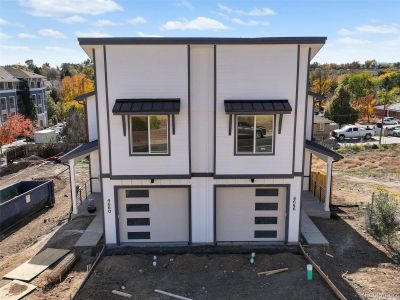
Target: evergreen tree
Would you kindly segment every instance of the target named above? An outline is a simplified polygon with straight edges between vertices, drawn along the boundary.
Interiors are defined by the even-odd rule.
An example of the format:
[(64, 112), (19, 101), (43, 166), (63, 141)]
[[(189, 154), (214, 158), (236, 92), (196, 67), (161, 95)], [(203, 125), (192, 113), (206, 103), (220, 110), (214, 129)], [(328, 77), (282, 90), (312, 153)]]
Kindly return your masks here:
[(325, 116), (330, 119), (339, 124), (340, 127), (345, 124), (352, 124), (357, 121), (358, 117), (357, 111), (350, 105), (351, 95), (347, 89), (341, 84), (335, 91), (335, 92), (325, 111)]

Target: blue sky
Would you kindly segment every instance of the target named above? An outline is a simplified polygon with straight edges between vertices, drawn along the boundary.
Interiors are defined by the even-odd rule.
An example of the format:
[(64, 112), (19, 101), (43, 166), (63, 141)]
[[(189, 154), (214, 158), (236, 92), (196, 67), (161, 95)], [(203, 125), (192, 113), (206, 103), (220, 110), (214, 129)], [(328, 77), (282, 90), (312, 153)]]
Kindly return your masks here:
[(327, 62), (343, 63), (356, 60), (362, 62), (368, 59), (375, 59), (379, 62), (389, 62), (400, 61), (400, 1), (394, 0), (252, 0), (245, 1), (233, 0), (210, 1), (180, 0), (161, 1), (147, 0), (0, 0), (0, 65), (22, 63), (27, 59), (33, 59), (36, 64), (40, 65), (46, 61), (56, 66), (63, 62), (80, 62), (87, 58), (77, 43), (77, 36), (161, 36), (166, 37), (181, 36), (249, 37), (272, 36), (328, 36), (327, 43), (314, 60), (322, 63)]

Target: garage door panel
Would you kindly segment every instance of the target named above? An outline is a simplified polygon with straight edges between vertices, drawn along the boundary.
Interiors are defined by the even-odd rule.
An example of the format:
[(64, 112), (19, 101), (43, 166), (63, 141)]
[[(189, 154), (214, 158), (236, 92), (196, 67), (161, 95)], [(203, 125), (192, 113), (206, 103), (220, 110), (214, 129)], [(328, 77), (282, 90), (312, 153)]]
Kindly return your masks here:
[[(118, 192), (119, 198), (119, 206), (122, 210), (119, 211), (120, 235), (121, 242), (189, 242), (189, 192), (188, 188), (150, 188), (136, 193), (135, 189), (128, 189), (129, 191), (122, 189)], [(135, 195), (139, 196), (148, 195), (148, 197), (125, 197)]]
[(285, 241), (286, 187), (272, 188), (238, 187), (216, 187), (216, 240), (223, 242), (265, 241)]

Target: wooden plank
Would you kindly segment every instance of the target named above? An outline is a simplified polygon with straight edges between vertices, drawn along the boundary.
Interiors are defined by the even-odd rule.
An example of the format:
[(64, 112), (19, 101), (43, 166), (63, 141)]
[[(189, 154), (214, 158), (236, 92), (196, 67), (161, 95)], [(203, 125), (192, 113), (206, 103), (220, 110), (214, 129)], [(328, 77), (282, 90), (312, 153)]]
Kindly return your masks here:
[(0, 299), (5, 300), (18, 300), (29, 294), (31, 292), (36, 289), (36, 286), (31, 284), (26, 283), (18, 280), (13, 280), (13, 281), (4, 286), (0, 288)]
[(24, 281), (30, 281), (41, 273), (61, 258), (71, 251), (69, 250), (50, 248), (48, 248), (35, 256), (30, 260), (22, 264), (10, 272), (3, 276), (3, 278), (23, 280)]

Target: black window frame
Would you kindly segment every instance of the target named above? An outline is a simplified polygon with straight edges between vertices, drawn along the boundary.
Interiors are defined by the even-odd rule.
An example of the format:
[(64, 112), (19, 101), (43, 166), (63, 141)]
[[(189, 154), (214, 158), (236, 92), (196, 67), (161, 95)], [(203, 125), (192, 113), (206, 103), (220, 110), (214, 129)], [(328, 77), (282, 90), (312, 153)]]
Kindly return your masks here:
[[(238, 122), (239, 117), (254, 117), (254, 125), (257, 124), (256, 123), (257, 116), (267, 116), (263, 114), (235, 114), (234, 117), (234, 155), (237, 156), (268, 156), (275, 155), (276, 131), (276, 115), (272, 114), (268, 114), (268, 116), (272, 116), (273, 120), (272, 122), (273, 126), (272, 133), (272, 151), (270, 152), (255, 152), (256, 146), (255, 148), (256, 139), (254, 138), (254, 147), (253, 152), (239, 152), (238, 149)], [(254, 126), (254, 136), (256, 135), (256, 126)]]
[[(7, 98), (5, 97), (0, 97), (0, 109), (3, 110), (7, 110)], [(4, 109), (3, 106), (3, 102), (4, 104)]]
[[(129, 155), (132, 156), (169, 156), (171, 155), (170, 151), (171, 147), (170, 144), (171, 140), (170, 135), (170, 115), (168, 114), (145, 114), (141, 115), (129, 115), (128, 118), (128, 129), (129, 151)], [(137, 117), (147, 117), (148, 119), (148, 125), (150, 122), (150, 118), (154, 116), (166, 116), (167, 118), (167, 152), (163, 153), (158, 152), (154, 153), (151, 153), (151, 145), (150, 140), (148, 141), (149, 147), (149, 152), (132, 152), (132, 133), (131, 122), (132, 118)], [(150, 126), (148, 126), (149, 133), (150, 135)]]
[[(9, 108), (11, 109), (15, 109), (16, 105), (15, 100), (15, 96), (9, 96)], [(13, 105), (10, 104), (12, 103)]]

